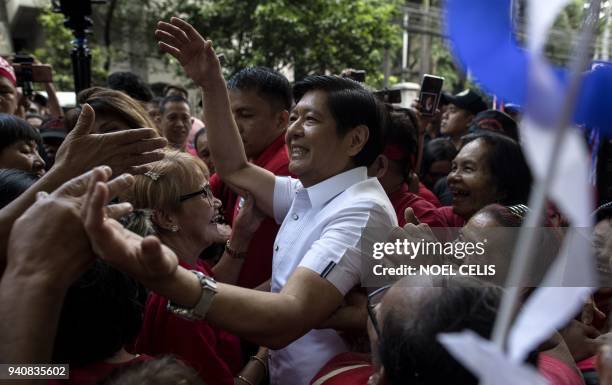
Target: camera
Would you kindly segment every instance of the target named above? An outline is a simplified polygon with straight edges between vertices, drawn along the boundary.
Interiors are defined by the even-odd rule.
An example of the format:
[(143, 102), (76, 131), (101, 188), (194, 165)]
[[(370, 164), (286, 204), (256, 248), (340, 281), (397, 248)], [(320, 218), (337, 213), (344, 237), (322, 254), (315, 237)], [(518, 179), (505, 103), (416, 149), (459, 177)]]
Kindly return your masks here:
[(17, 86), (22, 88), (23, 95), (30, 98), (33, 94), (33, 87), (32, 83), (37, 82), (52, 82), (52, 70), (50, 65), (34, 64), (34, 58), (29, 55), (16, 54), (11, 62), (14, 69), (17, 82)]
[(387, 104), (399, 104), (403, 101), (402, 100), (401, 90), (391, 90), (385, 89), (383, 90), (375, 91), (374, 94), (378, 99)]

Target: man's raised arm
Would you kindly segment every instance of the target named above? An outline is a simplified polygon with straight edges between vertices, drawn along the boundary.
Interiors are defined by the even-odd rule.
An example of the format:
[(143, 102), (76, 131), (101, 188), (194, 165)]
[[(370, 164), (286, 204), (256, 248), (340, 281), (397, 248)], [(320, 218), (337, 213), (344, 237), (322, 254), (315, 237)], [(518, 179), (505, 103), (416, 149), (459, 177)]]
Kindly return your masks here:
[(204, 117), (211, 154), (217, 171), (225, 183), (242, 192), (248, 191), (255, 197), (258, 207), (268, 215), (273, 217), (273, 208), (272, 203), (275, 179), (274, 174), (248, 162), (239, 132), (232, 115), (227, 88), (222, 73), (219, 61), (212, 47), (212, 42), (203, 38), (191, 25), (180, 19), (173, 17), (169, 23), (159, 21), (155, 34), (161, 49), (175, 57), (181, 64), (187, 75), (203, 90)]

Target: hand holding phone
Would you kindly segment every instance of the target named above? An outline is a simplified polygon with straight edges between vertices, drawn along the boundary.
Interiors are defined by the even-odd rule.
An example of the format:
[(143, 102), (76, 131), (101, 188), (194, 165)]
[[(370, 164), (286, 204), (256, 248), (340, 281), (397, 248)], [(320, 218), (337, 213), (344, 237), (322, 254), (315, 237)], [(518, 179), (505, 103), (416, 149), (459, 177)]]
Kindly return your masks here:
[(425, 116), (431, 116), (435, 114), (440, 100), (444, 78), (427, 74), (425, 74), (422, 83), (419, 98), (420, 113)]
[(36, 83), (50, 83), (53, 81), (52, 76), (52, 69), (50, 65), (42, 64), (20, 63), (13, 63), (14, 68), (18, 84), (28, 81)]

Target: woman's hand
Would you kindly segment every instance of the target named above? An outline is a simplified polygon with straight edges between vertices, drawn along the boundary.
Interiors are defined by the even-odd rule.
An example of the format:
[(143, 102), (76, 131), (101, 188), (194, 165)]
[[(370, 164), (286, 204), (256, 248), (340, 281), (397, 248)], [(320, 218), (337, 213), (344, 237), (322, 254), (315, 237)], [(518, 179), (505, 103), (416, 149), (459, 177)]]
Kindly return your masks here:
[(164, 153), (156, 151), (166, 146), (167, 140), (158, 136), (157, 132), (152, 128), (142, 128), (103, 134), (93, 134), (92, 131), (95, 120), (95, 113), (91, 106), (85, 104), (74, 129), (70, 132), (57, 151), (53, 171), (61, 172), (62, 176), (72, 177), (80, 174), (98, 165), (107, 165), (117, 174), (128, 172), (132, 174), (145, 173), (149, 168), (148, 164), (163, 159)]
[(416, 99), (412, 102), (411, 107), (415, 112), (416, 117), (419, 125), (418, 130), (418, 134), (422, 135), (427, 131), (427, 127), (432, 123), (430, 122), (441, 119), (441, 113), (440, 109), (436, 109), (432, 115), (422, 115), (422, 107)]
[(244, 204), (239, 208), (239, 212), (234, 221), (234, 227), (233, 232), (238, 233), (249, 238), (255, 233), (265, 218), (265, 215), (256, 207), (255, 200), (252, 194), (248, 193), (244, 200)]

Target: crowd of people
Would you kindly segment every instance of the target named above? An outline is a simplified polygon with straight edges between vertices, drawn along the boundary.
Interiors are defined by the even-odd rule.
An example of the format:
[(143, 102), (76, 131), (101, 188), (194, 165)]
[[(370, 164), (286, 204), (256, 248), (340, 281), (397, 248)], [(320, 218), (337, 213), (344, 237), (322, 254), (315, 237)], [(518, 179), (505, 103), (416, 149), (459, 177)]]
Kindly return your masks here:
[[(0, 59), (0, 309), (0, 362), (15, 364), (70, 364), (70, 378), (48, 380), (54, 384), (144, 384), (401, 385), (477, 384), (479, 380), (438, 342), (438, 334), (471, 330), (485, 338), (490, 338), (504, 288), (473, 277), (404, 277), (377, 288), (364, 285), (369, 241), (414, 240), (437, 229), (463, 229), (463, 237), (478, 237), (486, 228), (520, 228), (527, 212), (533, 178), (522, 150), (518, 127), (520, 110), (489, 110), (485, 96), (472, 88), (454, 95), (443, 94), (434, 115), (423, 114), (417, 102), (410, 109), (380, 101), (370, 88), (346, 76), (312, 75), (291, 84), (281, 73), (265, 67), (243, 68), (226, 80), (212, 43), (181, 18), (159, 23), (155, 32), (161, 50), (177, 58), (186, 76), (202, 91), (203, 120), (193, 115), (187, 88), (169, 84), (158, 97), (137, 75), (124, 72), (110, 74), (107, 84), (80, 91), (76, 108), (63, 112), (47, 83), (48, 101), (22, 98), (10, 63)], [(606, 341), (611, 290), (600, 287), (576, 316), (530, 354), (527, 362), (553, 385), (612, 384), (612, 361)], [(612, 253), (611, 212), (599, 211), (596, 246), (600, 273), (610, 274)], [(489, 258), (508, 268), (514, 244), (500, 243)], [(544, 224), (561, 232), (568, 223), (551, 202)], [(550, 250), (533, 262), (544, 269), (555, 259)], [(524, 299), (534, 290), (525, 286)]]

